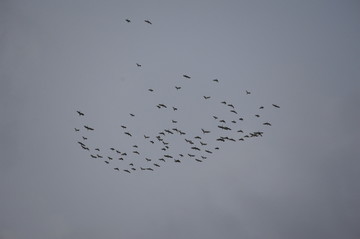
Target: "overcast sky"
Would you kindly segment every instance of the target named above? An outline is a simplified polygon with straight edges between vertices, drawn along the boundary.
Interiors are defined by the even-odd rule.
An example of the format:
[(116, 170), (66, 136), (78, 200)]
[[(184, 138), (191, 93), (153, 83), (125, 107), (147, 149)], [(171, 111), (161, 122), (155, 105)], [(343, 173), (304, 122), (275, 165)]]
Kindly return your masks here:
[[(97, 1), (1, 0), (0, 7), (0, 239), (62, 238), (134, 238), (187, 238), (216, 239), (220, 238), (279, 239), (360, 238), (360, 151), (359, 147), (360, 119), (360, 5), (358, 1), (307, 0), (303, 1), (173, 0), (117, 0)], [(188, 159), (178, 163), (169, 160), (154, 171), (134, 171), (130, 174), (112, 169), (135, 161), (115, 161), (108, 165), (102, 159), (93, 159), (76, 141), (82, 141), (92, 149), (99, 147), (104, 155), (111, 155), (110, 146), (130, 153), (134, 144), (138, 144), (142, 154), (156, 156), (162, 152), (146, 143), (143, 134), (154, 136), (162, 129), (171, 127), (170, 119), (176, 120), (188, 136), (202, 135), (201, 128), (218, 132), (211, 115), (230, 121), (232, 116), (221, 104), (223, 100), (235, 105), (239, 115), (245, 118), (240, 127), (247, 132), (257, 130), (265, 132), (263, 137), (219, 144), (220, 148), (201, 163)], [(169, 135), (170, 153), (188, 152), (184, 140)], [(179, 107), (178, 112), (156, 108), (159, 103)], [(125, 136), (120, 125), (126, 125), (134, 137)], [(96, 129), (87, 133), (84, 124)], [(81, 118), (76, 114), (77, 109), (85, 113)], [(183, 79), (182, 74), (191, 75), (191, 80)], [(272, 122), (270, 127), (263, 126), (263, 122)], [(202, 99), (204, 95), (211, 96), (209, 100)], [(214, 139), (210, 140), (212, 147), (216, 146)], [(178, 92), (173, 86), (182, 86)], [(147, 18), (153, 25), (145, 23)], [(89, 137), (86, 142), (81, 136)]]

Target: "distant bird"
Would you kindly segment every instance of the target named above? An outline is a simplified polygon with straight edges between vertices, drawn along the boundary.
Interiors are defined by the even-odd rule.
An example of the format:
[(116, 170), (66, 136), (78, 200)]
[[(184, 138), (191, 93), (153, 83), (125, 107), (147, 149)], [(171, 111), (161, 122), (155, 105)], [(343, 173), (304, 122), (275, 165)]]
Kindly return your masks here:
[(90, 156), (93, 158), (98, 158), (96, 156), (91, 154)]
[(222, 101), (221, 103), (226, 105), (227, 104), (226, 101)]
[(145, 20), (143, 21), (151, 25), (152, 25), (152, 21), (151, 23), (149, 20)]
[(96, 155), (98, 158), (102, 158), (104, 157), (98, 154)]
[(80, 115), (78, 116), (84, 116), (84, 113), (83, 113), (79, 111), (76, 112)]
[(170, 158), (174, 158), (170, 155), (164, 155), (164, 157)]
[(175, 112), (177, 109), (176, 107), (172, 107)]
[(76, 132), (79, 131), (80, 131), (80, 129), (74, 128)]
[(240, 121), (243, 121), (243, 118), (239, 118)]
[(262, 106), (260, 106), (259, 109), (264, 109), (264, 107)]
[(201, 137), (200, 136), (196, 136), (193, 138), (197, 139), (201, 139)]
[(178, 159), (174, 159), (174, 162), (176, 163), (180, 163), (182, 162)]
[(183, 157), (183, 154), (179, 154), (180, 157)]
[(233, 108), (234, 110), (234, 106), (232, 104), (228, 104), (228, 106)]
[(172, 119), (172, 123), (177, 123), (179, 121), (173, 120)]
[(130, 116), (134, 117), (135, 115), (131, 113), (130, 112)]
[(236, 132), (240, 132), (243, 133), (243, 130), (239, 130)]
[(131, 173), (129, 170), (123, 170), (124, 172)]
[(202, 160), (196, 158), (194, 159), (198, 162), (202, 162)]
[(113, 160), (113, 158), (108, 156), (107, 158), (110, 160)]
[(206, 99), (210, 99), (212, 97), (210, 96), (203, 96), (205, 100)]
[(201, 156), (202, 159), (206, 159), (208, 157), (204, 156)]
[(121, 154), (121, 152), (117, 150), (116, 149), (116, 153)]
[(154, 144), (154, 141), (151, 140), (150, 142), (153, 144)]
[(208, 144), (206, 143), (204, 143), (200, 141), (200, 144), (203, 146)]
[(192, 154), (188, 154), (189, 157), (194, 157), (196, 156)]
[(137, 151), (133, 151), (134, 154), (136, 154), (140, 155), (141, 154)]
[(271, 126), (272, 125), (268, 122), (264, 122), (266, 123), (263, 123), (263, 125)]
[(117, 159), (119, 160), (125, 160), (121, 157), (119, 158)]
[(107, 164), (109, 164), (109, 162), (107, 161), (103, 161)]
[(214, 79), (213, 81), (215, 82), (219, 82), (218, 79)]
[(148, 136), (144, 135), (145, 140), (146, 139), (150, 137), (151, 136)]
[(151, 161), (151, 159), (150, 158), (146, 158), (145, 157), (146, 161)]
[(230, 121), (233, 123), (236, 123), (236, 121), (234, 120)]
[(113, 151), (116, 149), (112, 147), (112, 148), (109, 149)]
[(128, 132), (125, 132), (125, 134), (131, 136), (129, 137), (133, 136)]
[(208, 150), (206, 150), (204, 151), (210, 154), (212, 154), (212, 152)]
[(213, 149), (218, 150), (219, 150), (219, 147), (216, 147)]
[(120, 155), (126, 156), (127, 154), (128, 153), (123, 153)]
[(130, 163), (129, 166), (134, 166), (133, 163)]
[(236, 114), (238, 113), (234, 110), (229, 111)]
[(133, 145), (134, 148), (138, 148), (138, 146), (137, 145)]
[(148, 91), (153, 92), (155, 90), (151, 89), (148, 89)]
[(203, 129), (201, 129), (204, 134), (209, 133), (211, 132)]
[(260, 117), (260, 115), (256, 114), (255, 115), (256, 117)]
[(89, 138), (82, 136), (83, 140), (87, 140)]
[(163, 104), (157, 104), (162, 107), (167, 108), (167, 106)]
[(239, 141), (244, 141), (244, 139), (242, 138), (240, 138)]
[(138, 63), (136, 63), (137, 67), (141, 67), (142, 65)]
[(190, 148), (198, 151), (199, 151), (201, 150), (197, 147), (192, 147)]
[(178, 90), (182, 88), (178, 86), (175, 86), (176, 90)]
[(223, 123), (227, 123), (226, 122), (225, 120), (219, 120), (219, 122)]
[(130, 168), (134, 171), (136, 171), (136, 168)]
[(119, 168), (115, 168), (113, 169), (119, 171)]
[(157, 160), (165, 162), (166, 161), (162, 158), (160, 158)]
[(161, 166), (155, 163), (153, 165), (157, 167), (159, 167)]
[(246, 90), (246, 93), (247, 95), (250, 94), (252, 93)]
[(189, 79), (191, 79), (191, 77), (187, 75), (184, 74), (183, 77)]
[(153, 171), (153, 169), (149, 167), (147, 168), (146, 169), (146, 170)]
[(213, 116), (214, 119), (218, 119), (218, 117), (217, 116)]
[(93, 131), (94, 129), (88, 126), (83, 126), (88, 130), (89, 130)]
[(99, 148), (95, 148), (96, 151), (100, 151), (100, 149)]
[(132, 20), (126, 19), (126, 22), (130, 23), (131, 21)]
[(121, 127), (125, 129), (126, 128), (128, 127), (121, 125)]
[(280, 108), (281, 107), (275, 104), (271, 104), (276, 108)]

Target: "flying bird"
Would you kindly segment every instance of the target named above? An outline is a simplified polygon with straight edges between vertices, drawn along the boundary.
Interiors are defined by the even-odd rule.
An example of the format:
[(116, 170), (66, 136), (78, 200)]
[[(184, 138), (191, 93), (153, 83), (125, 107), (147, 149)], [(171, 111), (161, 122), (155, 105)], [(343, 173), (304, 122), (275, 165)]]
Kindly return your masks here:
[(280, 108), (281, 107), (275, 104), (271, 104), (276, 108)]
[(83, 113), (79, 111), (76, 112), (80, 115), (78, 116), (84, 116), (84, 113)]
[(198, 162), (202, 162), (202, 160), (196, 158), (194, 159)]
[(141, 67), (142, 65), (138, 63), (136, 63), (137, 67)]
[(131, 113), (130, 112), (130, 116), (134, 117), (135, 115)]
[(175, 112), (177, 109), (176, 107), (172, 107)]
[(214, 82), (219, 82), (218, 79), (213, 79)]
[(178, 90), (182, 88), (178, 86), (175, 86), (176, 90)]
[(204, 134), (209, 133), (211, 132), (203, 129), (201, 129)]
[(263, 123), (263, 125), (271, 126), (272, 125), (268, 122), (264, 122), (266, 123)]
[(183, 77), (189, 79), (191, 79), (191, 77), (187, 75), (184, 74)]
[(126, 128), (128, 128), (126, 126), (122, 125), (120, 126), (125, 129)]
[(88, 126), (83, 126), (88, 130), (92, 130), (90, 131), (94, 130), (94, 129)]
[(123, 170), (124, 172), (131, 173), (129, 170)]
[(252, 93), (246, 90), (246, 93), (247, 95), (250, 94)]
[(206, 99), (210, 99), (212, 97), (210, 96), (203, 96), (205, 100)]
[(89, 138), (82, 136), (83, 140), (87, 140)]
[(113, 169), (119, 171), (119, 168), (115, 168)]
[(259, 109), (264, 109), (264, 107), (262, 106), (260, 106)]
[(80, 131), (80, 129), (74, 128), (76, 132), (79, 131)]
[(155, 90), (151, 89), (148, 89), (148, 91), (153, 92)]
[(128, 132), (125, 132), (125, 134), (131, 136), (129, 137), (133, 136)]
[(143, 21), (151, 25), (152, 25), (152, 21), (151, 23), (149, 20), (145, 20)]
[(128, 19), (124, 20), (129, 23), (132, 21)]

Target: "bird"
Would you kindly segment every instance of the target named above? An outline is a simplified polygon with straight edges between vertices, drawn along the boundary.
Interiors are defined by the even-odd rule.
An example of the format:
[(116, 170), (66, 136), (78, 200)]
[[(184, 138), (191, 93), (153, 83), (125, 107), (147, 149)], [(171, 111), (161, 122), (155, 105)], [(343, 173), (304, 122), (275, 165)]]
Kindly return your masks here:
[(180, 163), (182, 162), (178, 159), (174, 159), (174, 162), (176, 163)]
[(125, 134), (130, 136), (131, 137), (133, 135), (128, 132), (125, 132)]
[(146, 169), (146, 170), (153, 171), (153, 169), (149, 167), (147, 168)]
[(79, 131), (80, 131), (80, 129), (74, 128), (76, 132)]
[(243, 121), (243, 118), (239, 118), (240, 121)]
[(123, 153), (120, 155), (126, 156), (127, 154), (128, 153)]
[(132, 21), (129, 19), (124, 20), (129, 23)]
[(130, 112), (130, 116), (134, 117), (135, 115), (131, 113)]
[(196, 136), (193, 138), (197, 139), (201, 139), (201, 137), (200, 136)]
[(266, 123), (263, 123), (263, 125), (271, 126), (272, 125), (268, 122), (264, 122)]
[(131, 173), (129, 170), (123, 170), (124, 172)]
[(218, 79), (213, 79), (214, 82), (219, 82)]
[(234, 120), (230, 121), (233, 123), (236, 123), (236, 121)]
[(98, 154), (96, 155), (98, 158), (102, 158), (104, 157)]
[(103, 161), (107, 164), (109, 164), (109, 162), (107, 161)]
[(145, 157), (146, 161), (151, 161), (151, 159), (150, 158), (146, 158)]
[(219, 150), (219, 147), (216, 147), (213, 149), (218, 150)]
[(134, 148), (138, 148), (138, 146), (137, 145), (133, 145)]
[(236, 114), (238, 113), (234, 110), (229, 111)]
[(208, 150), (206, 150), (204, 151), (210, 154), (212, 154), (212, 152)]
[(226, 122), (225, 120), (219, 120), (219, 122), (223, 123), (227, 123)]
[(178, 86), (175, 86), (176, 90), (178, 90), (182, 88)]
[(239, 130), (236, 132), (240, 132), (243, 133), (243, 130)]
[(204, 134), (209, 133), (211, 132), (203, 129), (201, 129)]
[(151, 136), (148, 136), (144, 135), (145, 140), (146, 139), (150, 137)]
[(145, 20), (143, 21), (151, 25), (152, 25), (152, 21), (151, 23), (149, 20)]
[(184, 74), (183, 77), (189, 79), (191, 79), (191, 77), (187, 75)]
[(226, 105), (227, 104), (226, 101), (222, 101), (221, 103)]
[(126, 126), (122, 125), (120, 126), (125, 129), (126, 128), (128, 128)]
[(197, 147), (192, 147), (190, 148), (198, 151), (199, 151), (201, 150)]
[(281, 107), (275, 104), (271, 104), (276, 108), (280, 108)]
[(163, 104), (157, 104), (162, 107), (167, 108), (167, 106)]
[(155, 90), (151, 89), (148, 89), (148, 91), (153, 92)]
[(234, 106), (232, 104), (228, 104), (228, 106), (233, 108), (234, 110)]
[(113, 158), (108, 156), (109, 161), (110, 160), (113, 160)]
[(259, 109), (264, 109), (264, 106), (260, 106)]
[(192, 154), (188, 154), (189, 157), (194, 157), (196, 156)]
[(173, 120), (172, 119), (172, 123), (177, 123), (179, 121)]
[(136, 63), (137, 67), (141, 67), (142, 65), (138, 63)]
[(200, 144), (203, 146), (208, 144), (206, 143), (204, 143), (200, 141)]
[(153, 165), (157, 167), (159, 167), (161, 166), (155, 163)]
[(99, 148), (95, 148), (96, 151), (100, 151), (100, 149)]
[(89, 138), (82, 136), (83, 140), (87, 140)]
[(98, 158), (96, 156), (91, 154), (90, 156), (93, 158)]
[(210, 96), (203, 96), (205, 100), (206, 99), (210, 99), (212, 97)]
[(218, 117), (217, 116), (213, 116), (214, 119), (218, 119)]
[(141, 154), (137, 151), (133, 151), (134, 154), (136, 154), (140, 155)]
[(80, 115), (78, 116), (84, 116), (84, 113), (83, 113), (79, 111), (76, 112)]
[(109, 149), (113, 151), (116, 149), (112, 147), (112, 148)]
[(115, 168), (113, 169), (119, 171), (119, 168)]
[(246, 93), (247, 95), (250, 94), (252, 93), (246, 90)]
[(84, 127), (88, 130), (89, 130), (93, 131), (94, 129), (90, 127), (85, 125)]
[(174, 158), (170, 155), (164, 155), (164, 157), (170, 158)]
[(202, 160), (196, 158), (194, 159), (198, 162), (202, 162)]
[(166, 161), (162, 158), (160, 158), (157, 160), (165, 162)]
[(260, 115), (256, 114), (255, 115), (256, 117), (260, 117)]
[(175, 112), (177, 109), (176, 107), (172, 107)]

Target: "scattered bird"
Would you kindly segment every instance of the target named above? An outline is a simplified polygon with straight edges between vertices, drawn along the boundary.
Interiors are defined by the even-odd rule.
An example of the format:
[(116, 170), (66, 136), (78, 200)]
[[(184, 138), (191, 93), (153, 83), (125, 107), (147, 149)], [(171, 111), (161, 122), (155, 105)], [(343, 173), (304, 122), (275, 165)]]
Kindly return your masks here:
[(178, 86), (175, 86), (176, 90), (178, 90), (182, 88)]
[(113, 169), (119, 171), (119, 168), (115, 168)]
[(204, 134), (209, 133), (211, 132), (207, 130), (201, 129)]
[(142, 65), (138, 63), (136, 63), (137, 67), (141, 67)]
[(123, 170), (124, 172), (131, 173), (129, 170)]
[(85, 129), (93, 131), (94, 129), (88, 126), (84, 126), (85, 128)]
[(130, 116), (134, 117), (135, 115), (131, 113), (130, 112)]
[(87, 140), (89, 138), (82, 136), (83, 140)]
[(218, 79), (213, 79), (214, 82), (219, 82)]
[(272, 125), (268, 122), (264, 122), (266, 123), (263, 123), (263, 125), (271, 126)]
[(191, 77), (187, 75), (184, 74), (183, 77), (189, 79), (191, 79)]
[(79, 111), (76, 112), (80, 115), (78, 116), (84, 116), (84, 113), (83, 113)]
[(210, 96), (203, 96), (205, 100), (206, 99), (210, 99), (212, 97)]
[(153, 92), (155, 90), (151, 89), (148, 89), (148, 91)]
[(75, 131), (80, 131), (80, 129), (75, 128), (74, 127)]
[(128, 132), (125, 132), (125, 134), (130, 136), (131, 137), (133, 135)]
[(246, 93), (247, 95), (250, 94), (252, 93), (246, 90)]
[(260, 106), (259, 109), (264, 109), (264, 107), (262, 106)]
[(281, 107), (275, 104), (271, 104), (276, 108), (280, 108)]
[(128, 19), (124, 20), (129, 23), (132, 21)]
[(151, 23), (149, 20), (145, 20), (143, 21), (151, 25), (152, 25), (152, 21)]

